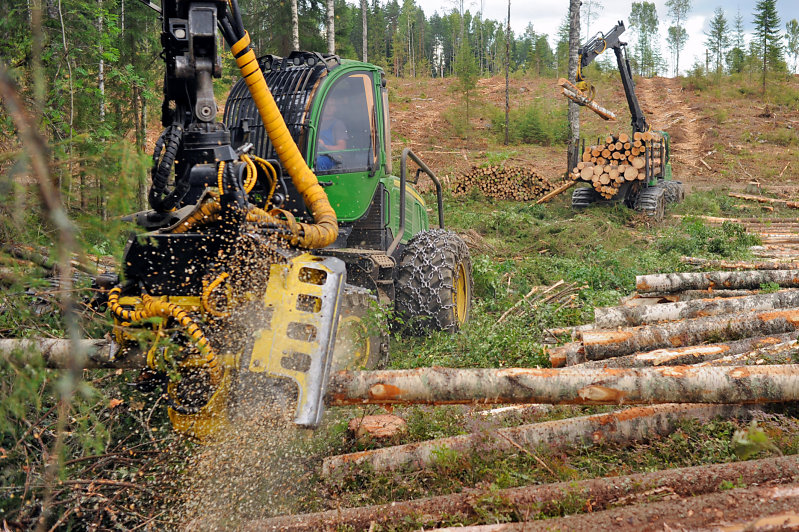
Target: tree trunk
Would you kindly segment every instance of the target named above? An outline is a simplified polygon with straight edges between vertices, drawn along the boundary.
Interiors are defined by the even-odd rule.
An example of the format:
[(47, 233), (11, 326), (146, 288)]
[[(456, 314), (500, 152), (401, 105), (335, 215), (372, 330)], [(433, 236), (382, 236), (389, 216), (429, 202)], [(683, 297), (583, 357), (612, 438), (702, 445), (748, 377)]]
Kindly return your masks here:
[(746, 261), (712, 260), (703, 258), (682, 256), (680, 260), (682, 263), (705, 268), (712, 268), (720, 270), (793, 270), (799, 269), (799, 262), (758, 261), (760, 262)]
[(300, 50), (299, 35), (299, 30), (298, 7), (297, 0), (291, 0), (291, 9), (292, 31), (292, 44), (293, 50)]
[[(74, 362), (74, 345), (70, 339), (58, 339), (41, 338), (37, 339), (0, 339), (0, 354), (8, 356), (15, 352), (22, 353), (26, 360), (30, 361), (43, 360), (46, 367), (57, 369), (69, 369)], [(107, 368), (112, 369), (120, 368), (125, 369), (141, 369), (146, 367), (146, 354), (137, 349), (130, 349), (120, 352), (118, 344), (107, 340), (90, 340), (84, 339), (79, 341), (79, 349), (87, 353), (87, 357), (84, 361), (83, 369)]]
[(334, 0), (327, 0), (327, 46), (329, 54), (335, 54), (335, 23)]
[[(717, 343), (675, 348), (667, 348), (606, 359), (587, 362), (583, 359), (578, 362), (580, 368), (596, 369), (607, 368), (640, 368), (644, 367), (686, 365), (716, 361), (725, 357), (753, 353), (758, 357), (760, 349), (782, 345), (797, 339), (799, 331), (769, 336), (761, 336), (723, 343)], [(789, 359), (783, 363), (792, 363)]]
[(773, 484), (789, 482), (799, 476), (799, 456), (787, 456), (754, 460), (670, 469), (629, 475), (517, 487), (499, 490), (479, 489), (467, 489), (462, 492), (407, 501), (394, 501), (387, 504), (353, 508), (341, 508), (317, 513), (277, 517), (249, 522), (243, 525), (242, 531), (280, 530), (298, 532), (345, 529), (366, 530), (373, 526), (411, 521), (422, 515), (439, 525), (450, 516), (459, 515), (479, 518), (477, 501), (484, 500), (485, 495), (503, 501), (512, 514), (521, 515), (532, 515), (553, 510), (567, 501), (591, 501), (591, 512), (597, 512), (616, 506), (620, 500), (638, 499), (646, 500), (654, 492), (666, 491), (679, 497), (688, 497), (721, 491), (723, 486), (737, 484)]
[(791, 332), (799, 329), (799, 309), (792, 309), (769, 311), (756, 311), (699, 318), (676, 322), (621, 329), (613, 331), (585, 331), (582, 336), (583, 349), (587, 360), (600, 360), (655, 349), (697, 345), (707, 341), (720, 341)]
[(760, 294), (761, 290), (688, 290), (671, 293), (663, 293), (655, 292), (641, 296), (637, 296), (630, 299), (624, 304), (627, 306), (637, 306), (645, 304), (658, 304), (666, 302), (691, 301), (699, 299), (745, 297)]
[(712, 272), (659, 274), (636, 276), (636, 290), (640, 293), (658, 292), (662, 293), (677, 292), (685, 290), (728, 289), (758, 289), (764, 284), (775, 283), (782, 287), (789, 288), (799, 287), (799, 270), (776, 270), (772, 271)]
[(367, 51), (368, 45), (367, 33), (368, 27), (368, 16), (367, 0), (361, 0), (360, 5), (361, 5), (362, 23), (362, 62), (368, 62), (368, 56)]
[(520, 446), (525, 449), (535, 449), (540, 446), (552, 449), (609, 442), (624, 444), (670, 434), (678, 420), (693, 419), (708, 421), (718, 416), (748, 418), (751, 414), (750, 407), (734, 405), (663, 404), (652, 406), (630, 408), (610, 413), (599, 414), (499, 429), (492, 432), (480, 432), (329, 457), (323, 461), (322, 473), (327, 476), (345, 471), (350, 466), (366, 466), (369, 471), (383, 472), (396, 470), (423, 469), (433, 465), (436, 461), (441, 449), (453, 451), (459, 455), (468, 455), (488, 451), (515, 451)]
[(799, 365), (775, 365), (719, 368), (685, 366), (633, 369), (587, 370), (581, 368), (549, 369), (518, 368), (486, 369), (421, 368), (410, 370), (359, 372), (339, 372), (333, 376), (328, 386), (326, 401), (329, 406), (373, 404), (513, 404), (532, 403), (555, 404), (621, 404), (690, 403), (750, 403), (799, 401)]
[[(569, 47), (568, 78), (572, 83), (576, 83), (576, 76), (578, 68), (578, 50), (580, 46), (580, 12), (581, 0), (570, 0), (569, 7), (569, 20), (570, 24), (569, 35)], [(580, 137), (579, 124), (579, 105), (571, 100), (568, 105), (568, 118), (570, 129), (570, 149), (574, 149), (578, 142)]]
[(505, 125), (504, 146), (509, 144), (509, 80), (510, 52), (510, 25), (511, 1), (508, 0), (507, 20), (506, 29), (506, 37), (505, 78)]
[(740, 312), (799, 307), (799, 290), (791, 290), (739, 298), (728, 298), (697, 300), (637, 307), (617, 307), (595, 308), (594, 314), (595, 318), (594, 322), (597, 329), (608, 329), (618, 327), (630, 327), (667, 321), (673, 321)]
[[(677, 510), (674, 500), (664, 500), (657, 502), (647, 502), (630, 507), (619, 507), (600, 512), (577, 514), (555, 519), (491, 525), (490, 532), (540, 532), (554, 530), (620, 530), (620, 523), (624, 523), (624, 530), (739, 530), (743, 531), (796, 530), (799, 519), (795, 511), (799, 505), (799, 484), (784, 484), (771, 487), (748, 487), (687, 498), (679, 502)], [(463, 528), (447, 528), (439, 531), (462, 532)], [(652, 500), (644, 496), (643, 501)]]

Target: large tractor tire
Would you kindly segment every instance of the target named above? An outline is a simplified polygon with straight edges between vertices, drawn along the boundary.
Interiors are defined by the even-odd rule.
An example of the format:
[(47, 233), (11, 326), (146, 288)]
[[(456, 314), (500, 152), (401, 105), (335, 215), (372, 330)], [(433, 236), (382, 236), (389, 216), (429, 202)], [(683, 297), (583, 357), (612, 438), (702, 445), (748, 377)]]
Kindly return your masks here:
[(399, 316), (405, 323), (409, 332), (416, 334), (423, 334), (430, 330), (457, 332), (469, 317), (473, 287), (470, 254), (463, 240), (454, 233), (441, 229), (434, 229), (419, 233), (410, 241), (401, 255), (395, 282), (396, 306)]
[(643, 213), (647, 215), (654, 221), (659, 223), (663, 220), (665, 215), (666, 193), (665, 187), (659, 186), (650, 186), (641, 190), (638, 195), (635, 202), (635, 210)]
[(377, 299), (368, 289), (345, 284), (337, 331), (332, 365), (334, 370), (351, 370), (374, 369), (384, 366), (387, 361), (388, 353), (388, 336), (387, 331), (383, 330), (382, 324), (370, 323), (369, 317), (373, 304)]
[(572, 194), (572, 209), (579, 210), (587, 208), (592, 204), (598, 201), (601, 197), (595, 189), (591, 187), (576, 188)]
[(665, 181), (663, 185), (665, 190), (665, 198), (666, 204), (674, 204), (682, 202), (685, 196), (683, 183), (679, 181), (669, 180), (670, 181)]

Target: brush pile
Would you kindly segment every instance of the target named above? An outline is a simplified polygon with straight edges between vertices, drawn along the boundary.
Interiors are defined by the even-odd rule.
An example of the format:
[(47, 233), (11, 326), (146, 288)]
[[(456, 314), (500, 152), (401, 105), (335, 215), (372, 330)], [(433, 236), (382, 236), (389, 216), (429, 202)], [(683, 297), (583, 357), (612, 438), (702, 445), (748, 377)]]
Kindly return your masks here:
[(465, 173), (458, 179), (452, 187), (452, 193), (456, 196), (465, 195), (475, 188), (479, 189), (485, 196), (494, 198), (521, 201), (532, 201), (542, 196), (554, 188), (552, 184), (545, 178), (537, 173), (531, 166), (503, 166), (495, 165), (486, 167), (476, 167)]
[(656, 132), (635, 132), (632, 139), (625, 133), (607, 136), (604, 143), (587, 147), (583, 153), (581, 161), (572, 169), (571, 176), (573, 180), (580, 180), (590, 183), (605, 199), (614, 197), (623, 183), (646, 179), (648, 175), (659, 175), (662, 171), (663, 140)]

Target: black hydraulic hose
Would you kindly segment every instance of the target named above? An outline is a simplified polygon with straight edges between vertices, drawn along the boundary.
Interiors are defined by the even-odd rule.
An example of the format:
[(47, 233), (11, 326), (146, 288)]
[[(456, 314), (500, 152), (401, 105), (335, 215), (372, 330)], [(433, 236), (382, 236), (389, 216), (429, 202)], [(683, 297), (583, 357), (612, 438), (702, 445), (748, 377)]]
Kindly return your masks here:
[(218, 24), (225, 40), (230, 47), (238, 40), (235, 36), (231, 23), (229, 19), (229, 15), (227, 12), (224, 17), (219, 19)]
[(179, 187), (165, 198), (168, 180), (182, 141), (183, 129), (178, 126), (170, 126), (164, 131), (156, 144), (153, 155), (152, 184), (149, 192), (148, 199), (152, 208), (160, 212), (164, 212), (173, 208), (181, 200), (182, 196), (175, 201), (173, 197), (178, 190), (185, 187)]
[(234, 25), (233, 28), (237, 38), (237, 40), (244, 38), (245, 34), (245, 30), (238, 2), (238, 0), (231, 0), (230, 4), (234, 21)]

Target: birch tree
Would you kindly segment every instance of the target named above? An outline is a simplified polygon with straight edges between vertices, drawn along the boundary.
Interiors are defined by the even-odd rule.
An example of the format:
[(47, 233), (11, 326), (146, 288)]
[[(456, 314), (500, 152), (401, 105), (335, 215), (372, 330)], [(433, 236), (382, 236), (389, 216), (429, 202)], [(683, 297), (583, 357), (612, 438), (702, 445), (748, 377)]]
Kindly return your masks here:
[[(569, 27), (569, 46), (568, 77), (575, 84), (578, 65), (578, 51), (580, 44), (580, 0), (570, 0), (570, 5), (569, 14), (570, 18)], [(570, 146), (572, 149), (576, 146), (580, 136), (579, 127), (579, 108), (578, 104), (570, 100), (568, 106), (568, 120), (570, 128)]]
[(672, 23), (668, 30), (667, 42), (675, 60), (674, 76), (679, 76), (679, 63), (680, 53), (687, 41), (688, 35), (684, 27), (691, 4), (691, 0), (668, 0), (666, 4), (668, 15)]

